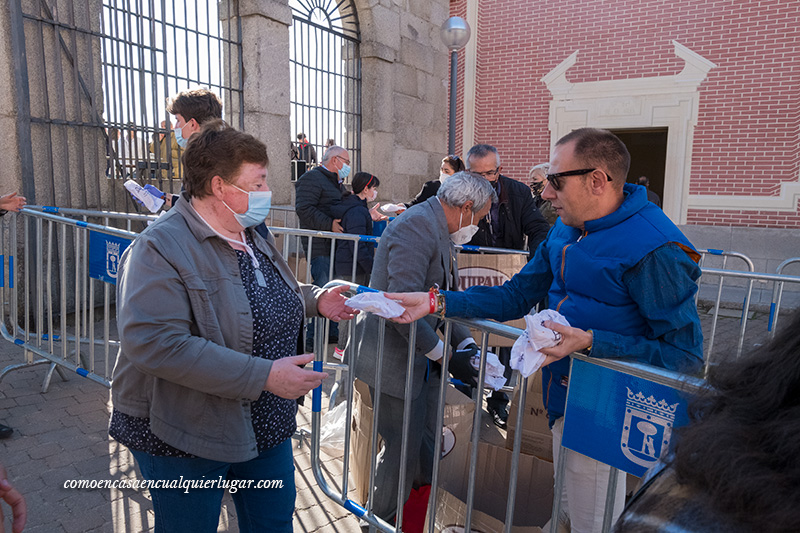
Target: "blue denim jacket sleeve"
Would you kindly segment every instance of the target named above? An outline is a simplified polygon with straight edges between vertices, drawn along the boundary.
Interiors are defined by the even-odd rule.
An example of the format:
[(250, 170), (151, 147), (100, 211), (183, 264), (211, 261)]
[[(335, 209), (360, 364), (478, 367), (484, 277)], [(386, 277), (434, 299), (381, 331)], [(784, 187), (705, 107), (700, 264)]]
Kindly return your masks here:
[(651, 252), (632, 268), (624, 274), (623, 281), (628, 288), (631, 298), (638, 304), (640, 312), (647, 322), (647, 333), (643, 336), (628, 336), (606, 331), (593, 330), (593, 342), (590, 355), (599, 358), (620, 358), (631, 359), (672, 370), (690, 373), (700, 369), (703, 361), (703, 337), (694, 297), (697, 290), (696, 280), (700, 277), (701, 270), (693, 260), (674, 243), (668, 243)]
[(537, 248), (534, 258), (525, 265), (519, 272), (501, 286), (490, 287), (482, 286), (473, 286), (464, 291), (457, 292), (445, 291), (446, 315), (450, 317), (475, 318), (488, 318), (503, 322), (523, 317), (541, 300), (546, 296), (553, 279), (548, 256), (547, 240)]

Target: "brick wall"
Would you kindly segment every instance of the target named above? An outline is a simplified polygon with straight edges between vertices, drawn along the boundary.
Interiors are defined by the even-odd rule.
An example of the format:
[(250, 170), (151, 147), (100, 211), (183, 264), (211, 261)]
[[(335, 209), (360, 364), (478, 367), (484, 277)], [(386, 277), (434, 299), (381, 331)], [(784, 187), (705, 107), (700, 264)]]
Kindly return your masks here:
[[(578, 61), (568, 72), (569, 81), (580, 82), (672, 75), (683, 69), (683, 61), (674, 55), (671, 40), (676, 40), (716, 64), (701, 87), (699, 118), (694, 137), (690, 194), (715, 195), (778, 196), (781, 182), (796, 182), (800, 173), (800, 10), (796, 1), (764, 0), (759, 2), (738, 0), (678, 1), (618, 0), (612, 3), (595, 0), (552, 0), (544, 3), (527, 0), (479, 0), (479, 22), (472, 34), (478, 41), (475, 141), (493, 144), (500, 150), (506, 175), (519, 179), (525, 178), (531, 165), (549, 159), (548, 114), (550, 95), (540, 78), (578, 49)], [(800, 226), (800, 212), (704, 210), (689, 208), (688, 223), (769, 227)], [(464, 17), (466, 0), (451, 1), (451, 13)]]

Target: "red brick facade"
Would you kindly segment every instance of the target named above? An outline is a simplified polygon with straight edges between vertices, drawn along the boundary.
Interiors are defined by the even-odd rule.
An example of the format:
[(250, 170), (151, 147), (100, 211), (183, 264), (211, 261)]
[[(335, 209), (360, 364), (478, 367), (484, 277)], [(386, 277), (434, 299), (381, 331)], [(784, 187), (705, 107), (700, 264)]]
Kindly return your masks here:
[[(780, 195), (781, 183), (797, 183), (800, 178), (800, 3), (795, 0), (710, 0), (706, 1), (620, 0), (614, 2), (555, 0), (537, 3), (529, 0), (477, 0), (478, 24), (472, 27), (472, 39), (477, 39), (477, 70), (474, 140), (498, 146), (506, 175), (524, 180), (531, 165), (548, 160), (550, 141), (548, 118), (551, 95), (541, 78), (578, 49), (578, 61), (566, 74), (571, 83), (676, 75), (685, 64), (673, 51), (673, 39), (716, 65), (700, 86), (699, 113), (692, 146), (689, 194), (749, 197)], [(694, 208), (690, 195), (687, 223), (760, 227), (800, 227), (800, 211), (796, 203), (793, 211)], [(467, 0), (451, 1), (451, 14), (466, 17)], [(462, 91), (460, 87), (457, 147), (462, 146)], [(460, 52), (459, 81), (463, 85), (464, 51)]]

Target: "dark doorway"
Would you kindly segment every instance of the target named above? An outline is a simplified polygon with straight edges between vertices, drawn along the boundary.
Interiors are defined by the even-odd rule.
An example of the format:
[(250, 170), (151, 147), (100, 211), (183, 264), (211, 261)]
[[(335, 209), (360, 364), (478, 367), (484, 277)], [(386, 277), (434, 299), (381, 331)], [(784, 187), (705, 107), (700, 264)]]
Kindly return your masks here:
[(667, 128), (654, 128), (650, 129), (630, 129), (610, 130), (621, 139), (628, 149), (631, 155), (631, 164), (627, 181), (635, 184), (640, 176), (648, 176), (650, 185), (650, 189), (663, 199), (667, 145)]

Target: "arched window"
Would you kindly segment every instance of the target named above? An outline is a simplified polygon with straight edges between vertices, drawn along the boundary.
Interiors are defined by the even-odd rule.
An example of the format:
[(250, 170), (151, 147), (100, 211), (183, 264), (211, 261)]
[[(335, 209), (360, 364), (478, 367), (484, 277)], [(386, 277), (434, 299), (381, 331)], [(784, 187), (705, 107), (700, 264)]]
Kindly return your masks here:
[(321, 159), (326, 143), (331, 138), (335, 144), (349, 149), (354, 172), (360, 170), (361, 156), (360, 144), (361, 118), (361, 66), (359, 49), (360, 35), (358, 19), (354, 3), (350, 0), (289, 0), (293, 15), (293, 22), (290, 32), (290, 43), (291, 126), (295, 143), (299, 134), (304, 134), (308, 142), (315, 148), (317, 163)]

